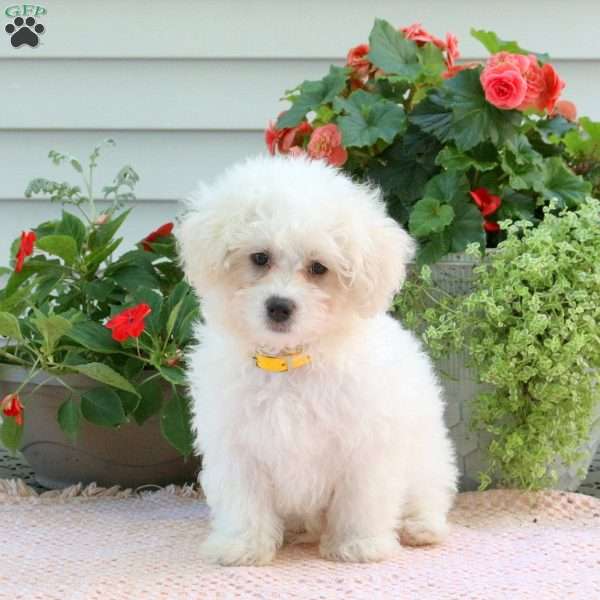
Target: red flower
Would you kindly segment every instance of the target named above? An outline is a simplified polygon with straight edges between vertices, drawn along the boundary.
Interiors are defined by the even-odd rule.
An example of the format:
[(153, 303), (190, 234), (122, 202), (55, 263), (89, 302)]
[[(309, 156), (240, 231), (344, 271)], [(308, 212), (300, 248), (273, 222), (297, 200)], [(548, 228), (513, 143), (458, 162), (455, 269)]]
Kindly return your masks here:
[(161, 226), (157, 229), (153, 231), (141, 241), (142, 245), (144, 251), (151, 251), (152, 249), (151, 244), (160, 238), (168, 236), (171, 234), (174, 227), (173, 223), (169, 222)]
[(19, 427), (23, 425), (23, 416), (24, 408), (21, 402), (18, 394), (9, 394), (1, 401), (0, 406), (4, 415), (8, 417), (14, 417), (16, 423)]
[(486, 188), (478, 188), (471, 191), (470, 194), (472, 198), (479, 208), (483, 216), (486, 217), (496, 212), (501, 205), (501, 199), (499, 196), (491, 194)]
[(20, 273), (22, 270), (25, 258), (33, 253), (34, 245), (36, 240), (36, 236), (35, 232), (31, 231), (22, 231), (21, 236), (20, 245), (16, 256), (16, 260), (15, 271)]
[(446, 65), (450, 70), (455, 64), (456, 60), (460, 57), (460, 53), (458, 49), (458, 39), (454, 34), (448, 33), (446, 35)]
[(497, 222), (486, 220), (485, 219), (484, 226), (485, 231), (490, 232), (496, 232), (500, 230), (500, 227)]
[(149, 305), (142, 303), (134, 307), (125, 310), (119, 313), (107, 322), (105, 326), (112, 330), (112, 338), (117, 341), (122, 342), (126, 340), (130, 337), (139, 337), (145, 329), (144, 319), (152, 312)]

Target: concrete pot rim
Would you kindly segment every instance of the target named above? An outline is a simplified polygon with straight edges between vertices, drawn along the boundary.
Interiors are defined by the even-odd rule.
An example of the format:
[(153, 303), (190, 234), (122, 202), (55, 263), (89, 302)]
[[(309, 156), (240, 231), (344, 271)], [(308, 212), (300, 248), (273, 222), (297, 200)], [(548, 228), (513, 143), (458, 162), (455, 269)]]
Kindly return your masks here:
[[(0, 362), (0, 381), (15, 383), (22, 383), (29, 372), (28, 368)], [(100, 382), (81, 374), (63, 373), (65, 374), (56, 374), (69, 385), (76, 388), (88, 389), (102, 385)], [(54, 378), (54, 374), (46, 371), (42, 371), (34, 376), (29, 384), (37, 385), (41, 384), (54, 387), (63, 387), (61, 383)], [(148, 370), (149, 374), (155, 372)], [(46, 381), (50, 377), (53, 379)]]

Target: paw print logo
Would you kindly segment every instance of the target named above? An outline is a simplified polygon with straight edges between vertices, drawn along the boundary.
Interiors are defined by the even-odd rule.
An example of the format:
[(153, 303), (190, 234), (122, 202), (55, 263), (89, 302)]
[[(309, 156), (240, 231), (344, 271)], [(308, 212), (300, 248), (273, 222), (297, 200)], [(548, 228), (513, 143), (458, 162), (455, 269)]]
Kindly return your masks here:
[(36, 20), (31, 16), (24, 19), (21, 17), (16, 17), (13, 22), (6, 25), (5, 30), (10, 36), (11, 45), (15, 48), (25, 45), (32, 47), (36, 47), (39, 43), (39, 35), (45, 33), (45, 27), (39, 23), (36, 24)]

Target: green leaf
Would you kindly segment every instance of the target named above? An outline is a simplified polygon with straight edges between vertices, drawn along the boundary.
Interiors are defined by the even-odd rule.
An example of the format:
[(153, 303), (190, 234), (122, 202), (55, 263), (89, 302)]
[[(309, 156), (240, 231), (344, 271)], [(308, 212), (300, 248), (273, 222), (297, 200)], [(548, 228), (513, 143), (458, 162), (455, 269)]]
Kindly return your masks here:
[(347, 147), (359, 147), (370, 146), (381, 140), (391, 143), (397, 134), (404, 130), (406, 126), (406, 118), (403, 108), (395, 103), (362, 90), (357, 90), (351, 94), (349, 99), (337, 98), (333, 104), (337, 111), (343, 111), (347, 114), (337, 120), (342, 133), (343, 145)]
[(369, 48), (368, 59), (377, 67), (388, 73), (394, 74), (409, 81), (415, 81), (422, 71), (422, 67), (419, 59), (415, 42), (409, 40), (388, 22), (377, 18), (369, 37)]
[(70, 368), (90, 378), (122, 390), (132, 393), (139, 397), (139, 395), (136, 389), (125, 378), (108, 366), (101, 363), (93, 362), (88, 364), (76, 365)]
[(80, 249), (86, 237), (86, 228), (83, 222), (77, 217), (69, 212), (63, 211), (61, 221), (56, 226), (55, 233), (66, 235), (76, 240), (77, 248)]
[(515, 41), (508, 41), (500, 39), (495, 32), (482, 30), (477, 30), (473, 28), (469, 31), (473, 37), (482, 43), (482, 44), (492, 55), (502, 51), (524, 55), (535, 54), (541, 62), (547, 62), (550, 57), (544, 53), (537, 53), (524, 49)]
[(453, 114), (451, 109), (442, 97), (436, 90), (428, 94), (422, 101), (418, 103), (408, 116), (408, 121), (417, 126), (422, 130), (435, 136), (441, 142), (445, 142), (451, 137), (451, 129), (453, 118)]
[(581, 177), (574, 174), (566, 165), (560, 157), (553, 157), (545, 159), (545, 174), (543, 185), (539, 191), (548, 200), (557, 199), (560, 208), (565, 207), (573, 208), (582, 203), (591, 191), (591, 183), (586, 181)]
[(18, 425), (13, 417), (4, 417), (0, 426), (0, 441), (4, 447), (10, 451), (13, 456), (20, 447), (23, 434), (23, 426)]
[(81, 413), (78, 403), (71, 398), (69, 398), (60, 405), (57, 415), (59, 425), (61, 429), (65, 434), (67, 438), (73, 441), (77, 438), (81, 425)]
[(141, 402), (141, 398), (134, 395), (128, 392), (122, 391), (124, 390), (119, 390), (118, 394), (121, 400), (122, 406), (125, 414), (130, 415), (134, 413)]
[(83, 291), (89, 298), (97, 301), (103, 303), (116, 291), (116, 284), (112, 279), (105, 277), (102, 279), (97, 279), (83, 284)]
[(425, 188), (424, 196), (437, 199), (441, 203), (453, 203), (454, 201), (468, 198), (469, 186), (468, 180), (463, 172), (457, 171), (446, 171), (432, 178), (428, 183)]
[(21, 332), (18, 320), (13, 314), (6, 312), (0, 312), (0, 336), (16, 340), (23, 340)]
[(51, 353), (62, 336), (63, 337), (72, 328), (72, 324), (66, 319), (58, 315), (54, 315), (48, 316), (40, 315), (31, 319), (32, 322), (44, 338), (47, 352)]
[(82, 321), (74, 324), (72, 328), (66, 333), (67, 337), (76, 342), (85, 348), (94, 352), (110, 354), (117, 352), (121, 349), (120, 344), (113, 340), (110, 330), (96, 322), (92, 321)]
[(525, 135), (519, 135), (512, 141), (508, 142), (502, 155), (501, 163), (503, 171), (509, 175), (509, 182), (511, 187), (516, 190), (533, 189), (539, 189), (544, 176), (544, 159), (531, 145), (528, 139)]
[(151, 380), (139, 386), (138, 387), (141, 397), (140, 401), (133, 414), (135, 420), (140, 426), (149, 418), (160, 411), (163, 401), (163, 395), (162, 386), (155, 380)]
[(171, 383), (177, 385), (185, 385), (187, 382), (185, 375), (182, 369), (176, 367), (172, 367), (160, 365), (159, 371), (162, 377)]
[(102, 262), (107, 258), (112, 255), (119, 246), (123, 240), (123, 238), (118, 238), (105, 246), (99, 248), (85, 257), (85, 263), (89, 272), (95, 272)]
[(50, 235), (38, 239), (36, 243), (36, 247), (52, 255), (60, 257), (68, 264), (73, 264), (77, 258), (78, 252), (77, 241), (73, 238), (66, 235)]
[(580, 130), (570, 130), (564, 137), (564, 141), (567, 152), (575, 158), (600, 161), (600, 122), (595, 122), (587, 117), (583, 117), (579, 119)]
[(484, 223), (482, 215), (477, 207), (468, 196), (466, 197), (457, 197), (451, 203), (455, 213), (455, 217), (448, 230), (451, 252), (463, 252), (470, 243), (478, 242), (484, 249), (486, 242), (486, 235), (483, 226)]
[(126, 290), (132, 293), (140, 288), (157, 289), (160, 287), (158, 279), (149, 271), (139, 267), (140, 266), (127, 266), (111, 273), (111, 277), (122, 287)]
[[(479, 156), (475, 157), (459, 150), (455, 147), (451, 145), (446, 145), (436, 158), (436, 163), (448, 170), (466, 171), (471, 168), (483, 172), (491, 170), (497, 166), (497, 162), (493, 160), (482, 160)], [(478, 154), (475, 150), (474, 154)]]
[(82, 394), (81, 399), (81, 412), (86, 420), (96, 425), (108, 427), (115, 427), (125, 422), (126, 418), (119, 395), (112, 389), (104, 387), (100, 387), (89, 390)]
[(277, 122), (276, 127), (280, 129), (294, 127), (298, 125), (305, 117), (308, 112), (313, 110), (317, 110), (322, 104), (329, 103), (344, 90), (350, 71), (348, 68), (343, 68), (332, 65), (327, 76), (319, 81), (305, 81), (299, 86), (297, 94), (288, 98), (294, 103), (289, 109), (280, 115)]
[(193, 448), (193, 434), (191, 430), (191, 415), (188, 400), (174, 392), (171, 400), (165, 404), (161, 412), (160, 424), (163, 435), (169, 442), (174, 447), (185, 456), (191, 455)]
[(417, 255), (417, 262), (419, 265), (428, 264), (434, 264), (450, 252), (450, 237), (448, 231), (441, 231), (443, 232), (433, 234), (428, 240), (420, 246)]
[(454, 77), (444, 82), (444, 86), (448, 94), (447, 102), (452, 108), (453, 115), (449, 135), (453, 138), (458, 149), (466, 151), (486, 141), (490, 141), (496, 145), (505, 143), (515, 137), (522, 119), (521, 112), (514, 110), (501, 110), (494, 107), (486, 100), (480, 81), (480, 71), (476, 69), (468, 69), (459, 73)]
[(417, 237), (423, 237), (435, 232), (439, 232), (446, 228), (452, 221), (454, 217), (454, 210), (447, 204), (441, 204), (440, 201), (434, 198), (426, 197), (416, 203), (410, 215), (409, 226), (410, 232)]
[(403, 218), (399, 218), (399, 212), (404, 213), (404, 208), (411, 205), (418, 199), (422, 197), (426, 183), (440, 170), (435, 164), (434, 160), (440, 149), (439, 141), (434, 137), (422, 131), (417, 126), (411, 125), (405, 134), (398, 139), (386, 150), (369, 164), (366, 174), (367, 178), (382, 186), (391, 215), (402, 223), (407, 221)]
[(117, 218), (112, 218), (106, 223), (97, 227), (97, 228), (90, 236), (90, 249), (95, 250), (103, 247), (110, 242), (115, 234), (119, 229), (131, 211), (131, 209), (123, 211)]

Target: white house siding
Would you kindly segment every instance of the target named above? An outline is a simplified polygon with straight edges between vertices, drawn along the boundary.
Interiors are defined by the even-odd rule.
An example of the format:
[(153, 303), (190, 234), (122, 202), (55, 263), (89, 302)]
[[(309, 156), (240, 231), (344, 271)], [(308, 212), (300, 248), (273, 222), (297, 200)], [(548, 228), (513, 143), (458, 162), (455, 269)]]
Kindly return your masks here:
[(7, 262), (8, 245), (18, 232), (58, 213), (60, 208), (44, 201), (23, 199), (23, 191), (32, 176), (70, 177), (67, 167), (52, 167), (45, 156), (51, 147), (82, 156), (99, 140), (110, 137), (117, 141), (117, 147), (106, 151), (97, 181), (106, 182), (124, 162), (133, 165), (141, 175), (138, 207), (125, 230), (128, 244), (178, 213), (178, 201), (202, 178), (209, 178), (236, 159), (264, 151), (262, 132), (266, 122), (285, 106), (277, 101), (283, 91), (304, 79), (321, 78), (330, 62), (341, 62), (348, 48), (366, 40), (374, 18), (379, 16), (401, 26), (417, 21), (439, 36), (450, 30), (459, 36), (464, 58), (481, 58), (484, 52), (468, 34), (470, 26), (495, 30), (501, 37), (519, 40), (523, 46), (549, 52), (568, 85), (564, 95), (576, 103), (581, 113), (600, 120), (600, 2), (590, 0), (516, 1), (512, 0), (356, 1), (221, 0), (217, 1), (165, 0), (80, 0), (39, 2), (49, 11), (41, 20), (47, 29), (38, 48), (12, 48), (4, 31), (4, 8), (15, 2), (0, 2), (0, 217), (0, 265)]

